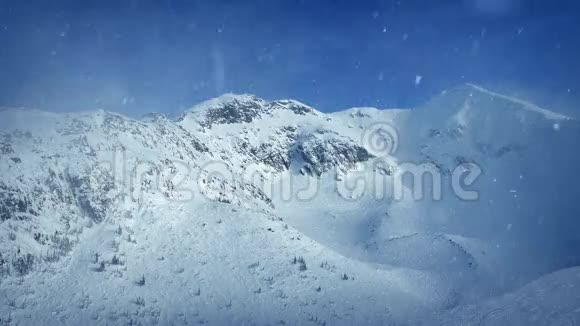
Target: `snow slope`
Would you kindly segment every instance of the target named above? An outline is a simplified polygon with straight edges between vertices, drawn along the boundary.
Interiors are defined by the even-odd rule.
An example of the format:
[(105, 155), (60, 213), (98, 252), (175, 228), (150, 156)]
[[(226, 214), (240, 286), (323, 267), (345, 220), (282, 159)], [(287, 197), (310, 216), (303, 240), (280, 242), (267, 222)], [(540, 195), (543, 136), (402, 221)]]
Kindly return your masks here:
[[(251, 95), (228, 94), (197, 105), (174, 121), (154, 113), (137, 120), (105, 111), (59, 114), (20, 109), (0, 111), (0, 301), (0, 325), (161, 324), (302, 324), (335, 325), (370, 324), (419, 324), (436, 316), (448, 320), (477, 313), (502, 300), (511, 300), (546, 278), (573, 283), (568, 272), (552, 272), (577, 265), (580, 241), (573, 228), (579, 192), (574, 171), (580, 160), (573, 149), (580, 133), (577, 121), (528, 103), (467, 84), (447, 91), (417, 110), (356, 108), (327, 115), (295, 100), (266, 101)], [(472, 184), (456, 175), (480, 171)], [(435, 182), (420, 182), (422, 174), (440, 180), (440, 189)], [(541, 308), (553, 303), (530, 297)], [(477, 191), (477, 198), (465, 198), (467, 191)], [(571, 309), (557, 312), (572, 317)], [(539, 277), (539, 282), (517, 289)]]
[[(580, 286), (580, 269), (576, 267), (559, 271), (545, 276), (511, 293), (485, 301), (476, 305), (463, 306), (453, 310), (440, 317), (439, 325), (556, 325), (576, 325), (580, 320), (580, 298), (578, 294), (578, 286)], [(426, 324), (432, 325), (432, 321)]]

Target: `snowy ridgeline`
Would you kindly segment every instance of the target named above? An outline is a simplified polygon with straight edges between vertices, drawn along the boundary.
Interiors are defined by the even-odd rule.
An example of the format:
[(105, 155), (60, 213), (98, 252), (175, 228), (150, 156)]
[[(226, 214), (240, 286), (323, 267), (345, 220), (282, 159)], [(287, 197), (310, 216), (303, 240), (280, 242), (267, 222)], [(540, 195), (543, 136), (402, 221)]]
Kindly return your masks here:
[(150, 325), (226, 324), (399, 325), (571, 325), (580, 320), (580, 269), (580, 240), (576, 231), (579, 156), (574, 149), (580, 135), (579, 122), (521, 100), (494, 93), (472, 84), (446, 91), (422, 107), (411, 110), (358, 108), (327, 115), (294, 100), (266, 101), (250, 95), (227, 95), (202, 103), (174, 121), (155, 113), (138, 120), (103, 111), (63, 114), (24, 110), (0, 111), (0, 325)]

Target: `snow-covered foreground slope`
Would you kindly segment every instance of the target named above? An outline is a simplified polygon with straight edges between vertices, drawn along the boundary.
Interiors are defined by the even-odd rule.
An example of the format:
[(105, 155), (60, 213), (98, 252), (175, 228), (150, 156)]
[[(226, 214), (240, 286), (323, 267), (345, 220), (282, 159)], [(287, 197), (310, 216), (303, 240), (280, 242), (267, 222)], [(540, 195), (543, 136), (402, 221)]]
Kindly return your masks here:
[(463, 306), (452, 310), (440, 317), (439, 325), (459, 325), (463, 326), (476, 325), (552, 325), (556, 326), (577, 325), (580, 320), (580, 296), (577, 289), (580, 285), (580, 268), (576, 267), (558, 271), (543, 277), (511, 293), (485, 301), (476, 305)]
[[(319, 324), (429, 324), (483, 313), (494, 305), (520, 297), (545, 279), (574, 285), (570, 272), (551, 272), (578, 265), (580, 243), (574, 219), (579, 213), (575, 200), (580, 197), (575, 170), (580, 161), (574, 147), (580, 137), (580, 127), (575, 120), (469, 84), (446, 92), (416, 110), (384, 110), (357, 108), (327, 115), (292, 99), (269, 102), (250, 95), (226, 95), (200, 104), (174, 121), (154, 113), (137, 120), (104, 111), (64, 114), (22, 110), (0, 111), (0, 301), (0, 324), (36, 325), (69, 324)], [(540, 311), (549, 311), (553, 301), (529, 297)], [(558, 318), (574, 318), (574, 310), (560, 309)], [(567, 303), (577, 302), (571, 292)]]
[[(409, 315), (440, 305), (445, 294), (432, 285), (438, 281), (424, 273), (397, 268), (383, 269), (346, 259), (306, 237), (279, 220), (262, 213), (219, 203), (160, 205), (144, 211), (128, 226), (120, 229), (110, 224), (99, 225), (85, 232), (69, 258), (30, 274), (25, 280), (9, 279), (2, 284), (6, 297), (12, 300), (10, 309), (13, 320), (27, 324), (45, 324), (50, 321), (55, 324), (126, 324), (132, 321), (147, 324), (265, 324), (272, 323), (301, 324), (363, 324), (380, 320), (402, 319)], [(100, 271), (94, 257), (97, 252), (107, 263), (105, 269)], [(116, 254), (120, 262), (116, 264), (109, 263)], [(144, 284), (139, 283), (144, 275)]]

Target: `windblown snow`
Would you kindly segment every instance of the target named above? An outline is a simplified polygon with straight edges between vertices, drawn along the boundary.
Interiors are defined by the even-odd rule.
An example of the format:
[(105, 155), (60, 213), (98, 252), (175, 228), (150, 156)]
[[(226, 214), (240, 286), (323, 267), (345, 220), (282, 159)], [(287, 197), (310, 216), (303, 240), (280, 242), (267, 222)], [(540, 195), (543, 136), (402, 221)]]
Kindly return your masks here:
[(327, 114), (294, 100), (267, 101), (252, 95), (227, 94), (195, 106), (174, 120), (157, 113), (136, 119), (105, 111), (63, 114), (20, 109), (0, 111), (0, 325), (435, 325), (574, 325), (580, 318), (580, 238), (577, 227), (579, 189), (576, 170), (580, 162), (576, 149), (580, 128), (576, 120), (523, 101), (469, 84), (446, 91), (415, 110), (358, 108)]

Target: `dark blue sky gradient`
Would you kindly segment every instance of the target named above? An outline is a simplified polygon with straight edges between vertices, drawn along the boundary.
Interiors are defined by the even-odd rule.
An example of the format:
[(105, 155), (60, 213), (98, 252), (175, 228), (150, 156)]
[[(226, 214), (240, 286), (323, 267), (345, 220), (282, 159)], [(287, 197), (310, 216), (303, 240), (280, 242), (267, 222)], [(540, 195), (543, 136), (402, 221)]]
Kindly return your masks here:
[[(578, 102), (580, 83), (580, 5), (573, 1), (512, 0), (364, 1), (327, 0), (315, 1), (107, 1), (52, 1), (0, 0), (0, 106), (23, 106), (63, 111), (103, 108), (132, 115), (158, 111), (174, 114), (202, 100), (226, 92), (250, 92), (266, 98), (296, 98), (327, 112), (354, 106), (407, 107), (416, 105), (444, 89), (467, 81), (478, 83), (502, 92), (527, 97), (556, 110), (572, 112)], [(416, 74), (423, 77), (419, 85), (415, 85)]]

